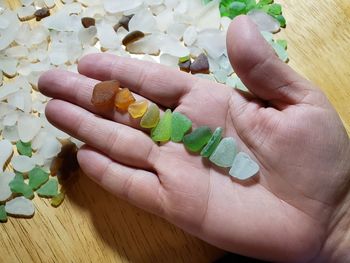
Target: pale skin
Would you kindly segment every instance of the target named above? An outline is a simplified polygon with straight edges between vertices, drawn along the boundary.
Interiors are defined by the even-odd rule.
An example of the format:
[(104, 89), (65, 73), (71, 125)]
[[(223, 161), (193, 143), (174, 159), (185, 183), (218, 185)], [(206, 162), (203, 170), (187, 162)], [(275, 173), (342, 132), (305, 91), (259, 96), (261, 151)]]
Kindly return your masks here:
[[(86, 143), (78, 153), (79, 164), (86, 175), (115, 195), (166, 219), (190, 233), (222, 249), (252, 257), (273, 261), (294, 262), (342, 262), (349, 257), (350, 201), (349, 187), (350, 175), (350, 145), (349, 138), (337, 114), (321, 90), (293, 71), (290, 67), (279, 60), (248, 18), (240, 16), (231, 23), (227, 38), (228, 55), (236, 72), (250, 90), (250, 94), (236, 91), (231, 88), (156, 64), (104, 54), (87, 55), (79, 63), (79, 74), (56, 70), (45, 73), (39, 80), (39, 90), (53, 99), (47, 105), (46, 116), (52, 124)], [(187, 115), (193, 122), (194, 127), (205, 125), (224, 128), (224, 137), (235, 137), (241, 150), (247, 152), (260, 165), (260, 172), (253, 179), (243, 182), (232, 179), (226, 170), (217, 168), (208, 161), (186, 151), (183, 145), (171, 142), (158, 146), (150, 138), (146, 131), (139, 128), (139, 120), (132, 120), (128, 115), (117, 112), (98, 112), (90, 101), (94, 85), (100, 81), (116, 79), (133, 92), (138, 100), (143, 98), (156, 103), (164, 109), (169, 108)]]

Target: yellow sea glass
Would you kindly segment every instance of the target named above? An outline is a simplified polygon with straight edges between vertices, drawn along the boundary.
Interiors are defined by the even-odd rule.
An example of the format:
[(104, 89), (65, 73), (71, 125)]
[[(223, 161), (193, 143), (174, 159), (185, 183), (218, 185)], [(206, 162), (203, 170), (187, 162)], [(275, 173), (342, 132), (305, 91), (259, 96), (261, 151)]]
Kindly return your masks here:
[(148, 101), (144, 100), (140, 100), (142, 101), (137, 101), (129, 105), (128, 110), (129, 113), (134, 119), (142, 117), (146, 112), (148, 107)]
[(155, 104), (152, 103), (148, 108), (146, 112), (142, 118), (140, 124), (141, 127), (146, 128), (152, 128), (156, 126), (157, 126), (158, 123), (160, 118), (160, 112), (159, 107)]

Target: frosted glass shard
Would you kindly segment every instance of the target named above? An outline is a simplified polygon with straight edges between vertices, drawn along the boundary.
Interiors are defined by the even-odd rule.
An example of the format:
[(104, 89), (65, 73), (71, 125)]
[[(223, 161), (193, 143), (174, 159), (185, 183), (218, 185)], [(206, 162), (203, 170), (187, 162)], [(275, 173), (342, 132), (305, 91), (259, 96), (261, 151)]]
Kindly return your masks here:
[(11, 200), (6, 203), (5, 208), (6, 212), (11, 215), (26, 217), (30, 217), (34, 215), (35, 211), (35, 209), (32, 201), (25, 198), (26, 197), (21, 196), (19, 197), (17, 197)]
[(126, 0), (117, 0), (119, 1), (111, 0), (105, 0), (104, 3), (104, 7), (107, 12), (111, 13), (115, 13), (122, 12), (130, 10), (137, 8), (142, 5), (143, 1), (141, 0), (132, 0), (134, 1)]
[(26, 173), (33, 169), (35, 166), (35, 164), (33, 160), (27, 156), (23, 155), (17, 155), (19, 156), (14, 156), (11, 161), (14, 170), (15, 170), (22, 173)]
[(258, 10), (252, 10), (247, 14), (254, 22), (258, 27), (260, 31), (267, 31), (273, 33), (275, 33), (279, 31), (280, 27), (280, 22), (275, 19), (264, 11)]
[(0, 140), (0, 171), (2, 172), (4, 171), (4, 167), (7, 162), (12, 155), (13, 153), (13, 147), (10, 141), (3, 139), (4, 140)]
[(238, 153), (234, 160), (233, 164), (229, 172), (230, 175), (240, 180), (246, 180), (257, 174), (259, 170), (259, 168), (258, 164), (251, 159), (248, 154), (244, 153), (245, 152), (242, 152)]
[(41, 128), (41, 120), (38, 118), (32, 115), (24, 115), (18, 118), (18, 133), (21, 140), (21, 141), (25, 142), (29, 142), (30, 141), (34, 138)]
[(14, 179), (15, 175), (13, 172), (1, 172), (0, 175), (0, 202), (3, 202), (10, 198), (12, 194), (11, 190), (9, 186), (9, 183)]

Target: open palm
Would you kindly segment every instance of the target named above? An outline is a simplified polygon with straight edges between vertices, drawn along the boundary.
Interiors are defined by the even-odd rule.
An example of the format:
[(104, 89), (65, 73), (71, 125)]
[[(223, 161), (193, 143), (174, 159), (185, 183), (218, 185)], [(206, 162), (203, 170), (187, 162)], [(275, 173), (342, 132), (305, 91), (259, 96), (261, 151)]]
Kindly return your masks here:
[[(89, 55), (80, 61), (79, 70), (82, 75), (56, 70), (44, 74), (39, 81), (40, 91), (54, 99), (47, 104), (46, 116), (54, 125), (85, 142), (86, 146), (79, 150), (78, 159), (83, 171), (108, 190), (142, 208), (163, 217), (187, 231), (219, 247), (242, 254), (270, 260), (307, 262), (317, 256), (329, 232), (331, 217), (346, 189), (341, 187), (347, 179), (348, 164), (342, 162), (341, 156), (350, 153), (349, 139), (336, 113), (322, 93), (280, 61), (246, 17), (239, 17), (231, 24), (228, 35), (228, 53), (235, 70), (250, 90), (250, 94), (236, 91), (231, 88), (192, 76), (160, 65), (104, 54)], [(239, 147), (250, 154), (260, 165), (260, 173), (253, 179), (242, 183), (230, 178), (227, 171), (214, 166), (207, 160), (186, 151), (183, 145), (170, 142), (158, 147), (140, 128), (138, 121), (118, 112), (98, 113), (90, 102), (93, 87), (99, 80), (118, 79), (122, 85), (132, 90), (137, 99), (145, 98), (163, 107), (184, 113), (193, 121), (193, 126), (209, 125), (212, 129), (223, 127), (225, 137), (231, 136), (237, 139)]]

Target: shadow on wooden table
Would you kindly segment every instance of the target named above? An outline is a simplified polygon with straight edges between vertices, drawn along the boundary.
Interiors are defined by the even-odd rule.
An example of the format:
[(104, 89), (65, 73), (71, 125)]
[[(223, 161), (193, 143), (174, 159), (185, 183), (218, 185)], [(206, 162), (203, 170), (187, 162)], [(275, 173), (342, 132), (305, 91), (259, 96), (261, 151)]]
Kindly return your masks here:
[(213, 262), (225, 253), (185, 233), (181, 230), (162, 219), (152, 215), (132, 206), (108, 193), (92, 181), (86, 176), (81, 173), (78, 177), (67, 190), (67, 201), (89, 211), (90, 217), (86, 219), (89, 224), (93, 225), (98, 236), (96, 236), (97, 241), (91, 242), (100, 244), (103, 257), (107, 262), (107, 259), (115, 261), (122, 260), (134, 262)]

